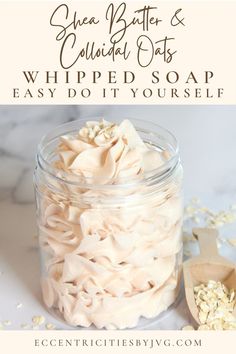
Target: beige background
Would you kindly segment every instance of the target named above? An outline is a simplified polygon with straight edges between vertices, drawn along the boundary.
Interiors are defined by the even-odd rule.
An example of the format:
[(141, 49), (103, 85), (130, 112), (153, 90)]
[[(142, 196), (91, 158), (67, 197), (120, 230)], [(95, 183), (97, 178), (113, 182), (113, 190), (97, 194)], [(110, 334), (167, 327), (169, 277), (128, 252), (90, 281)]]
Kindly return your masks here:
[[(7, 348), (7, 353), (12, 354), (19, 351), (19, 347), (25, 354), (40, 353), (68, 353), (72, 354), (79, 353), (126, 353), (146, 353), (155, 352), (173, 354), (180, 353), (197, 354), (207, 354), (211, 353), (220, 354), (227, 347), (234, 346), (234, 332), (230, 331), (218, 332), (203, 331), (199, 332), (182, 331), (146, 331), (141, 333), (137, 331), (95, 331), (85, 331), (81, 332), (75, 331), (36, 331), (31, 331), (23, 332), (18, 331), (10, 332), (0, 333), (0, 342), (1, 348)], [(84, 339), (88, 341), (100, 339), (107, 339), (125, 340), (128, 342), (129, 339), (138, 340), (148, 339), (159, 340), (162, 344), (151, 349), (147, 346), (128, 346), (113, 347), (109, 346), (93, 347), (88, 346), (78, 347), (65, 346), (65, 340)], [(48, 341), (53, 340), (57, 342), (56, 346), (34, 347), (36, 338), (40, 341), (44, 340)], [(189, 343), (189, 339), (192, 344), (188, 346), (176, 346), (176, 340), (182, 341), (178, 343), (184, 343), (185, 339)], [(202, 346), (194, 346), (193, 341), (201, 339)], [(62, 346), (58, 345), (59, 338), (62, 342)], [(163, 345), (165, 340), (171, 345)]]
[[(178, 51), (170, 64), (164, 63), (162, 59), (155, 58), (150, 66), (143, 68), (138, 67), (135, 55), (136, 38), (138, 34), (142, 34), (141, 29), (134, 26), (127, 33), (127, 39), (133, 54), (125, 63), (119, 58), (115, 64), (108, 58), (103, 58), (93, 62), (82, 59), (71, 69), (71, 76), (78, 70), (86, 71), (87, 77), (83, 84), (79, 85), (75, 83), (63, 84), (63, 70), (59, 64), (59, 51), (61, 44), (55, 40), (57, 29), (49, 26), (49, 19), (56, 6), (55, 1), (28, 3), (10, 2), (0, 2), (0, 22), (1, 44), (0, 71), (0, 103), (27, 104), (39, 103), (60, 104), (120, 103), (137, 104), (167, 104), (171, 103), (182, 104), (215, 103), (219, 104), (228, 103), (232, 104), (236, 102), (235, 84), (236, 78), (235, 62), (236, 58), (236, 49), (234, 45), (234, 35), (236, 28), (235, 16), (236, 2), (185, 2), (176, 4), (175, 2), (158, 2), (158, 11), (163, 21), (159, 28), (151, 27), (148, 35), (152, 38), (158, 40), (166, 35), (175, 37), (171, 48)], [(75, 10), (80, 18), (84, 16), (96, 16), (103, 19), (108, 1), (90, 3), (92, 2), (70, 2), (70, 21)], [(87, 41), (95, 38), (98, 45), (108, 41), (107, 24), (104, 20), (97, 27), (91, 26), (81, 27), (78, 32), (79, 46), (82, 47)], [(181, 91), (188, 86), (192, 91), (200, 87), (202, 91), (202, 98), (171, 98), (168, 94), (165, 99), (160, 99), (155, 93), (157, 86), (168, 90), (173, 87)], [(160, 70), (160, 77), (164, 77), (167, 72), (172, 70), (178, 71), (180, 78), (178, 84), (170, 85), (163, 80), (159, 85), (150, 85), (151, 71)], [(38, 81), (32, 87), (33, 98), (23, 98), (25, 91), (28, 87), (21, 70), (39, 70), (41, 74)], [(182, 7), (186, 26), (170, 27), (168, 19), (172, 16), (176, 9)], [(45, 70), (53, 71), (58, 69), (61, 79), (58, 85), (45, 85)], [(131, 70), (136, 73), (137, 81), (131, 85), (122, 84), (122, 70)], [(107, 98), (103, 99), (101, 93), (104, 86), (108, 91), (112, 87), (120, 87), (119, 95), (117, 99), (108, 94)], [(92, 70), (98, 70), (102, 72), (102, 78), (97, 85), (91, 85), (89, 75)], [(117, 70), (117, 85), (107, 85), (107, 70)], [(146, 2), (137, 3), (128, 1), (127, 19), (131, 17), (133, 10), (142, 7)], [(203, 74), (206, 69), (215, 72), (210, 84), (203, 84)], [(198, 84), (183, 84), (191, 70), (199, 80)], [(93, 93), (89, 98), (83, 99), (80, 94), (81, 89), (89, 87)], [(67, 98), (67, 88), (78, 88), (77, 96), (72, 99)], [(148, 99), (143, 96), (141, 91), (146, 88), (153, 89), (153, 97)], [(45, 94), (44, 98), (36, 98), (36, 92), (38, 88), (45, 88)], [(13, 99), (12, 94), (14, 86), (20, 89), (20, 98)], [(131, 98), (130, 87), (139, 89), (136, 100)], [(57, 88), (54, 99), (49, 99), (48, 88)], [(216, 88), (224, 88), (224, 93), (221, 99), (216, 98)], [(214, 94), (214, 98), (206, 98), (206, 87)], [(156, 6), (157, 2), (151, 2), (148, 4)]]

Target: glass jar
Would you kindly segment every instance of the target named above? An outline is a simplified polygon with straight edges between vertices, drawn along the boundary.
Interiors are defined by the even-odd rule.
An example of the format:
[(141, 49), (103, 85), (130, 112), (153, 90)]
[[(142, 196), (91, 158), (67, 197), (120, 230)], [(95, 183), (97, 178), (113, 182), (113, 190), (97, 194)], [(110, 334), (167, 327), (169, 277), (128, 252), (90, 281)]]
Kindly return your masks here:
[(54, 165), (58, 143), (62, 135), (77, 133), (84, 124), (84, 119), (62, 125), (44, 137), (39, 145), (34, 180), (36, 194), (38, 230), (41, 255), (42, 273), (41, 283), (44, 302), (49, 310), (72, 326), (88, 327), (93, 324), (96, 328), (119, 329), (136, 327), (141, 318), (154, 318), (174, 303), (178, 294), (180, 283), (182, 259), (182, 174), (177, 141), (171, 133), (157, 125), (146, 121), (130, 119), (143, 141), (151, 148), (169, 155), (164, 164), (139, 178), (125, 178), (120, 184), (115, 184), (108, 180), (105, 184), (84, 181), (57, 171)]

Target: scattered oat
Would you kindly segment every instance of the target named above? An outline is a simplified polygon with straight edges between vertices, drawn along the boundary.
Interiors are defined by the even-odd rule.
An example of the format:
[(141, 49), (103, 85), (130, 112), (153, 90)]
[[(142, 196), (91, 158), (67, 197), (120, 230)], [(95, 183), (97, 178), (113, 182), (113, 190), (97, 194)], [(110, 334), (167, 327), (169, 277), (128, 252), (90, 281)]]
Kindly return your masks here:
[(43, 324), (45, 321), (45, 320), (44, 316), (33, 316), (32, 321), (35, 326), (39, 326)]
[(21, 303), (17, 303), (16, 308), (18, 309), (22, 308), (23, 304)]
[(24, 329), (29, 329), (30, 327), (30, 325), (28, 324), (21, 324), (21, 328)]
[(185, 208), (185, 220), (191, 220), (196, 224), (202, 224), (207, 227), (219, 228), (227, 224), (231, 223), (236, 222), (236, 205), (231, 205), (228, 209), (223, 211), (215, 212), (206, 207), (201, 205), (200, 200), (197, 198), (195, 196)]
[(188, 216), (193, 217), (197, 211), (198, 210), (194, 207), (190, 205), (185, 208), (185, 212)]
[(47, 330), (51, 330), (55, 329), (55, 325), (51, 323), (47, 323), (45, 326), (45, 327)]
[(194, 215), (193, 220), (196, 224), (200, 224), (201, 221), (199, 217), (195, 216)]
[(33, 330), (39, 330), (39, 326), (37, 325), (32, 325), (31, 328)]
[(200, 203), (200, 199), (196, 197), (193, 197), (191, 200), (192, 203), (195, 204), (199, 204)]
[(6, 320), (1, 323), (5, 326), (10, 326), (12, 324), (10, 320)]
[(190, 325), (187, 325), (183, 327), (182, 330), (194, 330), (194, 327)]

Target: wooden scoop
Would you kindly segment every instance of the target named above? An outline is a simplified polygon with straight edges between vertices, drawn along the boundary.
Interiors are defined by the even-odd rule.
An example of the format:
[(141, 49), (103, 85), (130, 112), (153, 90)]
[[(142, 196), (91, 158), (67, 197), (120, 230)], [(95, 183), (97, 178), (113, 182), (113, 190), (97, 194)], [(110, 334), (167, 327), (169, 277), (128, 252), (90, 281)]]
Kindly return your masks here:
[[(192, 258), (184, 262), (183, 267), (186, 299), (190, 311), (196, 322), (200, 324), (198, 316), (199, 311), (195, 302), (193, 288), (202, 283), (208, 283), (209, 280), (220, 281), (229, 289), (236, 289), (236, 265), (218, 254), (217, 241), (218, 232), (214, 229), (200, 228), (194, 228), (193, 233), (194, 237), (198, 240), (200, 248), (200, 255)], [(236, 307), (232, 315), (236, 316)]]

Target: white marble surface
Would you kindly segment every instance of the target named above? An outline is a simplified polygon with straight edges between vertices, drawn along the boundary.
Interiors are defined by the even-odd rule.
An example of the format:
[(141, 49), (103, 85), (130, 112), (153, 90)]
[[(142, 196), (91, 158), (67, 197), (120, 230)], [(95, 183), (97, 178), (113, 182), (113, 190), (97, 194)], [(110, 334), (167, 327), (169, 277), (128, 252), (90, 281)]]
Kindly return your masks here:
[[(231, 204), (236, 204), (236, 106), (78, 106), (10, 106), (0, 106), (0, 280), (0, 322), (9, 321), (8, 325), (2, 326), (6, 329), (20, 329), (22, 324), (32, 325), (32, 315), (43, 315), (47, 322), (54, 323), (59, 330), (67, 327), (53, 318), (43, 307), (39, 284), (40, 268), (36, 234), (34, 200), (32, 184), (32, 174), (37, 143), (42, 135), (55, 126), (63, 122), (80, 117), (103, 116), (111, 119), (118, 116), (145, 119), (157, 122), (172, 131), (178, 137), (185, 174), (184, 190), (186, 202), (194, 196), (199, 197), (206, 206), (216, 211), (228, 208)], [(183, 297), (177, 306), (164, 314), (160, 319), (152, 323), (151, 328), (166, 329), (179, 329), (191, 320)], [(236, 262), (236, 249), (226, 243), (221, 247), (220, 251)], [(221, 229), (221, 234), (225, 237), (236, 237), (236, 222)], [(22, 308), (17, 308), (18, 303), (22, 304)]]

